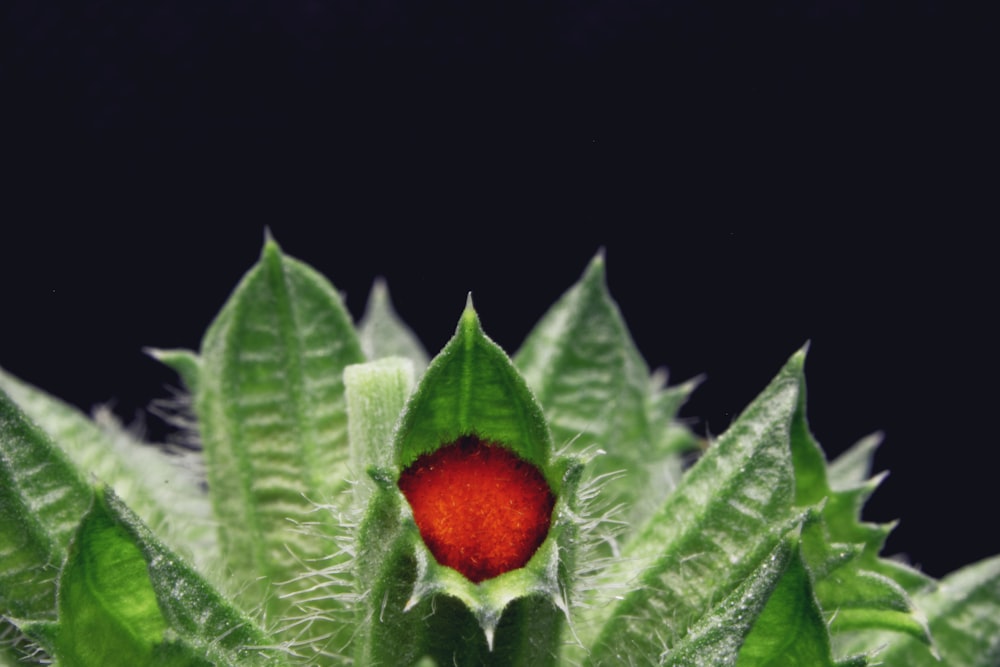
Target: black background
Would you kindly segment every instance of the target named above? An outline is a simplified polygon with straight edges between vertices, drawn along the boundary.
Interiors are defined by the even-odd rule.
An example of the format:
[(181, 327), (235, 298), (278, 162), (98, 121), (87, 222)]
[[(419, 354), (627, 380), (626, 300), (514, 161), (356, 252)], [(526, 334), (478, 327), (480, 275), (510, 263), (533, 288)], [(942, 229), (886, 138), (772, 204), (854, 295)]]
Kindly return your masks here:
[[(0, 279), (0, 366), (84, 408), (109, 400), (128, 422), (177, 379), (141, 353), (142, 346), (197, 348), (201, 335), (243, 272), (256, 260), (267, 225), (286, 251), (327, 274), (359, 317), (373, 277), (386, 275), (398, 310), (434, 353), (449, 338), (470, 290), (487, 332), (510, 353), (600, 247), (606, 248), (609, 284), (649, 365), (669, 367), (673, 381), (708, 376), (682, 413), (698, 432), (719, 434), (799, 346), (812, 341), (807, 368), (812, 428), (831, 456), (876, 429), (886, 433), (876, 466), (893, 472), (867, 506), (870, 520), (902, 519), (886, 551), (907, 553), (934, 576), (1000, 551), (995, 523), (996, 269), (987, 224), (996, 218), (992, 124), (985, 62), (990, 23), (935, 3), (814, 0), (757, 3), (617, 1), (567, 2), (145, 2), (40, 3), (17, 0), (1, 20), (5, 132)], [(153, 436), (164, 426), (147, 417)]]

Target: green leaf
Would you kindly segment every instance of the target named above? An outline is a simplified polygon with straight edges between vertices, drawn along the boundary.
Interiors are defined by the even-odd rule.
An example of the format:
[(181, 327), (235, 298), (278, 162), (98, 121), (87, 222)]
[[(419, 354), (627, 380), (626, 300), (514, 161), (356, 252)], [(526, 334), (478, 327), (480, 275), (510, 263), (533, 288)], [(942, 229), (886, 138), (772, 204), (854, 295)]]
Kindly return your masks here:
[[(429, 365), (408, 404), (396, 432), (391, 460), (387, 467), (371, 469), (377, 486), (358, 537), (358, 577), (365, 606), (355, 657), (356, 664), (410, 664), (427, 655), (439, 664), (480, 665), (553, 664), (561, 638), (576, 524), (575, 493), (580, 467), (575, 461), (553, 457), (549, 435), (538, 404), (504, 352), (485, 336), (470, 302), (461, 318), (455, 336)], [(422, 539), (408, 503), (397, 486), (399, 474), (421, 456), (470, 435), (504, 447), (541, 470), (557, 498), (548, 536), (525, 566), (473, 584), (455, 569), (439, 564)], [(384, 454), (375, 453), (375, 463), (384, 462)]]
[(199, 378), (201, 374), (201, 360), (194, 351), (183, 349), (161, 349), (149, 347), (143, 349), (150, 356), (176, 371), (181, 378), (188, 392), (193, 396), (198, 394), (199, 386)]
[(233, 608), (176, 555), (162, 545), (109, 488), (97, 494), (94, 503), (81, 521), (59, 580), (58, 621), (26, 625), (25, 630), (49, 648), (62, 666), (73, 667), (120, 665), (159, 665), (175, 667), (194, 665), (280, 665), (269, 646), (272, 642), (251, 621)]
[[(739, 651), (736, 667), (796, 667), (807, 665), (811, 667), (862, 666), (868, 663), (862, 656), (843, 662), (835, 662), (831, 654), (829, 631), (816, 601), (809, 577), (798, 549), (794, 549), (787, 567)], [(724, 628), (742, 620), (738, 613), (736, 619), (727, 619)]]
[[(830, 656), (829, 637), (809, 587), (808, 577), (798, 557), (795, 537), (789, 534), (735, 590), (688, 630), (686, 637), (670, 650), (660, 655), (658, 665), (679, 667), (736, 665), (740, 667), (777, 667), (781, 665), (819, 667), (831, 667), (835, 665)], [(840, 664), (836, 667), (860, 666), (865, 664), (864, 660), (856, 660)]]
[(835, 490), (847, 490), (864, 485), (871, 475), (872, 471), (874, 453), (882, 441), (882, 433), (876, 433), (861, 439), (844, 452), (828, 465), (827, 474), (830, 487)]
[(62, 666), (103, 667), (109, 664), (151, 664), (155, 647), (163, 641), (167, 624), (159, 608), (141, 553), (121, 526), (114, 520), (99, 500), (84, 517), (76, 534), (59, 581), (59, 620), (54, 637), (53, 653)]
[(355, 472), (356, 505), (363, 506), (371, 489), (369, 482), (361, 473), (371, 468), (387, 469), (393, 465), (393, 438), (399, 417), (414, 385), (414, 365), (410, 360), (397, 357), (389, 357), (380, 360), (346, 367), (344, 371), (351, 453), (351, 467)]
[(551, 441), (545, 418), (537, 402), (503, 351), (485, 335), (470, 301), (462, 315), (455, 335), (435, 359), (435, 364), (428, 368), (403, 417), (395, 448), (395, 462), (399, 469), (407, 468), (420, 455), (429, 453), (466, 435), (475, 434), (485, 441), (502, 443), (521, 457), (544, 470), (548, 467), (552, 453)]
[(994, 667), (1000, 663), (1000, 556), (995, 556), (963, 568), (945, 577), (935, 590), (918, 593), (915, 597), (916, 604), (925, 613), (940, 656), (939, 663), (922, 643), (908, 637), (883, 633), (854, 633), (846, 637), (843, 643), (845, 650), (873, 650), (879, 664), (889, 667), (932, 667), (942, 665), (949, 667)]
[(676, 483), (681, 471), (676, 451), (690, 447), (694, 440), (686, 430), (670, 421), (696, 383), (664, 390), (665, 375), (652, 384), (648, 368), (635, 346), (617, 306), (606, 288), (604, 254), (598, 254), (591, 262), (581, 279), (548, 311), (527, 338), (513, 360), (543, 407), (557, 447), (572, 443), (572, 451), (583, 453), (599, 448), (605, 453), (594, 460), (592, 474), (609, 477), (601, 492), (606, 505), (625, 507), (623, 521), (638, 526), (657, 508)]
[(308, 651), (337, 653), (350, 632), (336, 617), (344, 609), (343, 582), (323, 567), (325, 558), (335, 555), (346, 529), (338, 524), (335, 511), (319, 510), (319, 502), (342, 508), (351, 498), (343, 371), (346, 365), (363, 361), (360, 345), (337, 291), (320, 275), (301, 262), (283, 255), (274, 240), (266, 239), (260, 260), (245, 276), (203, 338), (195, 402), (222, 551), (247, 608), (261, 608), (270, 623), (282, 622), (281, 636)]
[[(177, 638), (169, 652), (196, 655), (219, 666), (270, 665), (284, 665), (284, 657), (273, 639), (261, 629), (256, 622), (239, 610), (188, 563), (155, 536), (112, 490), (107, 489), (100, 499), (106, 511), (137, 548), (147, 566), (149, 579), (161, 611), (173, 637)], [(181, 650), (176, 647), (178, 641), (189, 647)]]
[(38, 424), (81, 470), (85, 470), (98, 480), (113, 487), (128, 504), (169, 543), (208, 569), (213, 563), (217, 549), (208, 496), (202, 491), (193, 463), (180, 456), (167, 453), (163, 447), (141, 442), (122, 428), (107, 409), (97, 409), (95, 421), (89, 418), (74, 407), (0, 370), (0, 390), (6, 391), (31, 420)]
[(408, 359), (413, 363), (417, 376), (421, 374), (428, 364), (429, 358), (420, 341), (412, 331), (399, 317), (393, 307), (385, 281), (379, 277), (374, 283), (368, 298), (366, 309), (358, 325), (358, 332), (362, 348), (367, 358), (371, 360), (395, 356)]
[(607, 569), (601, 581), (611, 599), (596, 598), (583, 610), (575, 628), (583, 644), (591, 650), (582, 658), (585, 665), (605, 665), (642, 662), (682, 644), (690, 628), (706, 617), (718, 601), (726, 598), (769, 557), (787, 531), (801, 520), (791, 510), (794, 488), (789, 441), (789, 430), (800, 387), (804, 351), (793, 356), (774, 380), (683, 478), (680, 484)]
[(0, 615), (25, 620), (54, 618), (56, 613), (56, 577), (67, 552), (72, 535), (91, 502), (92, 492), (76, 468), (44, 432), (32, 423), (4, 392), (0, 390), (0, 546)]
[[(929, 584), (929, 579), (900, 564), (883, 560), (878, 555), (892, 526), (862, 523), (859, 519), (862, 504), (877, 486), (881, 478), (864, 481), (834, 492), (829, 482), (825, 454), (810, 432), (807, 418), (804, 380), (792, 425), (792, 448), (796, 479), (796, 505), (804, 508), (822, 502), (822, 510), (808, 521), (802, 532), (802, 548), (817, 598), (832, 631), (836, 633), (859, 628), (892, 630), (907, 633), (931, 645), (931, 638), (925, 622), (908, 595), (907, 587), (917, 588)], [(839, 466), (838, 476), (844, 483), (862, 476), (870, 465), (870, 453), (876, 443), (869, 440), (859, 444)]]

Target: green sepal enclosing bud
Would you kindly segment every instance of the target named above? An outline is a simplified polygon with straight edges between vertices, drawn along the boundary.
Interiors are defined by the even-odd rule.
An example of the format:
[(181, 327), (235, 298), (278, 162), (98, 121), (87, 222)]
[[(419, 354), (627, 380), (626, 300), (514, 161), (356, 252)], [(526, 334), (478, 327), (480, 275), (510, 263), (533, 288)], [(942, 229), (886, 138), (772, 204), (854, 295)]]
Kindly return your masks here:
[[(577, 499), (584, 460), (554, 455), (548, 427), (537, 401), (503, 350), (486, 336), (470, 301), (461, 317), (455, 335), (428, 367), (420, 383), (407, 402), (394, 433), (389, 461), (376, 443), (367, 471), (374, 488), (357, 536), (357, 581), (369, 583), (369, 588), (359, 592), (365, 603), (354, 655), (357, 664), (411, 664), (427, 656), (441, 664), (555, 664), (574, 582), (576, 541), (580, 520)], [(434, 455), (441, 465), (455, 464), (455, 476), (474, 474), (458, 493), (472, 493), (489, 478), (489, 466), (500, 460), (518, 474), (537, 471), (554, 498), (544, 538), (523, 565), (474, 581), (457, 567), (444, 566), (423, 532), (413, 507), (400, 487), (400, 479)], [(503, 525), (482, 525), (470, 539), (478, 543), (496, 537)], [(349, 406), (353, 382), (347, 381)], [(441, 478), (450, 486), (452, 477)]]

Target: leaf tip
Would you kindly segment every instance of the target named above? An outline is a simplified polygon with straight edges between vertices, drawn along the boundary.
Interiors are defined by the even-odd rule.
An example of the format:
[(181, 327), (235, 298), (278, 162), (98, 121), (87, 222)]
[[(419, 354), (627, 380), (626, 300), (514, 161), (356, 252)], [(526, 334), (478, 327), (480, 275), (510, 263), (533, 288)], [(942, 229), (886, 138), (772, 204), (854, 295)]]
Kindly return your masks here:
[(480, 328), (479, 318), (474, 306), (472, 296), (471, 290), (467, 296), (466, 304), (460, 319), (459, 329), (468, 332), (474, 331)]
[(271, 231), (269, 226), (265, 226), (264, 233), (264, 242), (261, 253), (261, 259), (273, 256), (281, 257), (281, 249)]
[(787, 363), (788, 369), (798, 376), (804, 373), (805, 363), (810, 344), (808, 340), (804, 345), (797, 350), (789, 359)]
[(387, 282), (384, 276), (378, 275), (373, 281), (369, 294), (369, 303), (378, 302), (384, 302), (388, 297), (388, 289)]
[(597, 251), (590, 261), (584, 273), (584, 280), (590, 279), (599, 280), (603, 280), (605, 275), (606, 265), (606, 254), (605, 247), (601, 246)]
[(143, 353), (177, 372), (190, 392), (196, 392), (199, 377), (201, 360), (197, 353), (186, 349), (165, 349), (150, 347), (142, 348)]

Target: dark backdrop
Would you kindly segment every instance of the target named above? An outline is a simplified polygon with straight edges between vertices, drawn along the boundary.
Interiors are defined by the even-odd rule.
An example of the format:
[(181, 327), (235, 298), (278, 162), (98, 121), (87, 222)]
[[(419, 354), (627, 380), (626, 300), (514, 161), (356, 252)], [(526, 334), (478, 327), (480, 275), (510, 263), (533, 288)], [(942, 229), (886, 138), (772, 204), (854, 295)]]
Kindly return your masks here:
[[(887, 434), (876, 465), (893, 471), (865, 513), (872, 520), (902, 519), (887, 551), (905, 552), (935, 576), (1000, 550), (990, 513), (995, 512), (995, 267), (984, 223), (996, 217), (988, 170), (992, 121), (984, 64), (989, 23), (934, 3), (813, 0), (752, 3), (632, 0), (571, 2), (310, 1), (281, 2), (14, 2), (0, 21), (7, 177), (2, 182), (0, 365), (83, 408), (108, 400), (130, 422), (176, 378), (140, 352), (142, 346), (193, 347), (239, 277), (255, 260), (267, 225), (287, 252), (314, 265), (343, 290), (356, 317), (374, 276), (386, 275), (399, 311), (434, 353), (449, 338), (470, 289), (488, 333), (512, 353), (549, 304), (576, 279), (599, 247), (606, 248), (610, 286), (650, 366), (668, 366), (675, 381), (708, 376), (683, 412), (697, 432), (719, 434), (798, 347), (811, 340), (808, 369), (812, 429), (831, 455), (876, 429)], [(153, 436), (165, 426), (146, 416)]]

